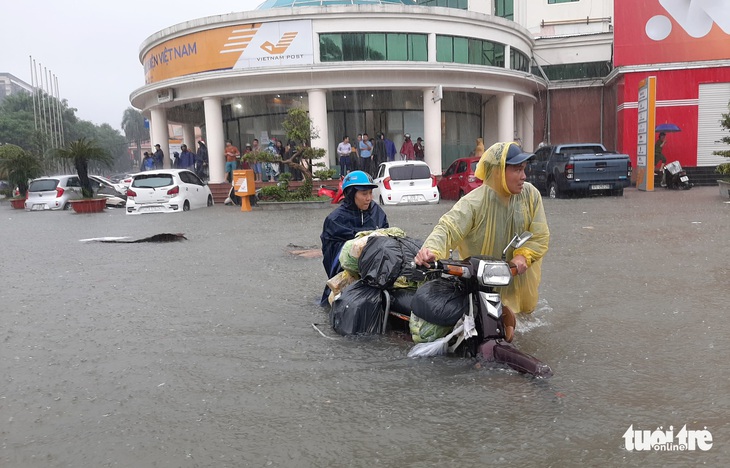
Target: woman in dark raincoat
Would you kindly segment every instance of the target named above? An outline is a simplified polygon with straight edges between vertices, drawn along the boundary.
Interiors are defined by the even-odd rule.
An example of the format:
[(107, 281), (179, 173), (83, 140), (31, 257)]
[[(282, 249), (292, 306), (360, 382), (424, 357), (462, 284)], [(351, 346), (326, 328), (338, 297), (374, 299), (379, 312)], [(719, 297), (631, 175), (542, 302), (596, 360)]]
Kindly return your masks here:
[[(323, 265), (329, 278), (335, 276), (341, 269), (339, 259), (340, 252), (345, 242), (354, 238), (356, 233), (389, 227), (387, 216), (383, 210), (372, 199), (372, 189), (377, 187), (370, 176), (362, 171), (352, 171), (343, 179), (342, 189), (345, 197), (340, 206), (330, 213), (325, 220), (320, 238), (322, 243)], [(325, 288), (321, 304), (328, 305), (329, 288)]]

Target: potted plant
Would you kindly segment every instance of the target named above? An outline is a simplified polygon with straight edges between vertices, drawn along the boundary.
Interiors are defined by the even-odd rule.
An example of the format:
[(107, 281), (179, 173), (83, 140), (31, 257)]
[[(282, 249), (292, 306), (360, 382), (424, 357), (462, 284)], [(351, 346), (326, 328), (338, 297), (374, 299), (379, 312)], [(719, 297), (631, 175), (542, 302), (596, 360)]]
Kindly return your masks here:
[(10, 144), (0, 145), (0, 177), (6, 179), (12, 187), (18, 187), (19, 196), (10, 200), (12, 207), (18, 209), (24, 209), (25, 200), (27, 196), (29, 181), (40, 176), (43, 171), (42, 165), (39, 158), (28, 152), (24, 151), (21, 147)]
[(83, 199), (71, 201), (72, 208), (78, 213), (86, 213), (99, 212), (103, 211), (106, 205), (106, 198), (101, 197), (95, 198), (88, 174), (88, 167), (90, 162), (100, 163), (108, 167), (110, 167), (113, 160), (107, 151), (97, 146), (93, 140), (88, 140), (84, 138), (69, 143), (65, 148), (56, 149), (56, 156), (61, 159), (71, 161), (77, 173), (81, 187)]
[[(730, 198), (730, 163), (724, 163), (717, 166), (715, 172), (724, 176), (718, 182), (721, 196)], [(720, 122), (722, 127), (726, 130), (730, 130), (730, 112), (723, 114)], [(713, 154), (730, 158), (730, 150), (724, 150), (722, 151), (714, 151)], [(727, 135), (722, 137), (720, 141), (730, 145), (730, 136)], [(728, 106), (730, 109), (730, 104)]]

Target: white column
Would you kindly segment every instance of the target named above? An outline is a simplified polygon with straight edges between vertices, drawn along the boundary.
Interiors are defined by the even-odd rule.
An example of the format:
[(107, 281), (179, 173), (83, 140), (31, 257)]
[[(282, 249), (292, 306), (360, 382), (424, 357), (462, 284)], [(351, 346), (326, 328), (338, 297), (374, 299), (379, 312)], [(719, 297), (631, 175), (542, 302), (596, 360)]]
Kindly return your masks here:
[(188, 148), (188, 150), (194, 153), (196, 151), (195, 136), (195, 130), (194, 125), (190, 124), (184, 124), (182, 129), (183, 131), (183, 142)]
[(326, 92), (322, 89), (313, 89), (308, 91), (308, 98), (309, 116), (312, 122), (313, 127), (318, 136), (317, 138), (312, 138), (311, 142), (312, 148), (323, 148), (326, 152), (323, 161), (315, 161), (312, 163), (323, 162), (328, 168), (335, 163), (330, 161), (330, 144), (327, 121), (327, 113)]
[(534, 102), (525, 102), (522, 106), (523, 111), (522, 114), (522, 122), (523, 132), (522, 136), (524, 150), (531, 152), (535, 150), (534, 143), (534, 125), (533, 120), (534, 106)]
[(505, 61), (504, 68), (509, 69), (511, 68), (511, 46), (509, 45), (505, 45)]
[(497, 123), (498, 129), (498, 140), (501, 142), (509, 142), (514, 140), (514, 94), (501, 94), (497, 96), (497, 115), (498, 119)]
[(427, 59), (429, 63), (437, 63), (437, 48), (436, 35), (437, 34), (433, 33), (428, 34), (427, 43), (428, 58)]
[(524, 121), (523, 117), (524, 113), (524, 108), (522, 103), (515, 103), (515, 137), (521, 139), (524, 144), (524, 139), (523, 135), (524, 131)]
[(441, 101), (434, 102), (434, 98), (433, 87), (423, 89), (424, 129), (425, 149), (424, 154), (425, 160), (434, 175), (441, 175), (443, 171), (442, 168), (442, 160), (441, 147), (442, 143), (441, 120)]
[(161, 107), (151, 108), (151, 129), (155, 139), (151, 143), (152, 150), (154, 153), (154, 145), (159, 144), (164, 154), (163, 161), (163, 168), (169, 169), (171, 166), (169, 142), (169, 136), (168, 123), (165, 109)]
[(221, 101), (219, 98), (203, 98), (206, 127), (206, 132), (209, 161), (209, 183), (220, 183), (225, 182), (225, 175), (224, 146), (225, 148)]

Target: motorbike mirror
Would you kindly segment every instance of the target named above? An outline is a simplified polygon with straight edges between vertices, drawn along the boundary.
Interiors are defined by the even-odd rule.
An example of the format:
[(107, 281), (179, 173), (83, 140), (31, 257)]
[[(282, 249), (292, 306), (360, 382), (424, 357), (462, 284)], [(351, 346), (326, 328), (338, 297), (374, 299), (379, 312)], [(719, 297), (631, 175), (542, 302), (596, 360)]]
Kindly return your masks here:
[(517, 249), (523, 245), (534, 235), (529, 231), (525, 231), (521, 234), (515, 235), (503, 251), (502, 258), (504, 260), (506, 259), (506, 255), (507, 251), (510, 247)]

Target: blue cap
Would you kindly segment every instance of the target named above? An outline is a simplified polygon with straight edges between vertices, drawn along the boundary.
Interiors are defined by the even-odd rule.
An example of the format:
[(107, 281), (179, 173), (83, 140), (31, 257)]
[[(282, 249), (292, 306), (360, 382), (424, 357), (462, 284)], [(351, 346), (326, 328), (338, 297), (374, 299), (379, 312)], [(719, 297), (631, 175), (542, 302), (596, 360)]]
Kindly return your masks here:
[(506, 157), (505, 164), (514, 165), (520, 164), (535, 155), (532, 153), (527, 153), (522, 150), (516, 143), (510, 143), (507, 153)]

